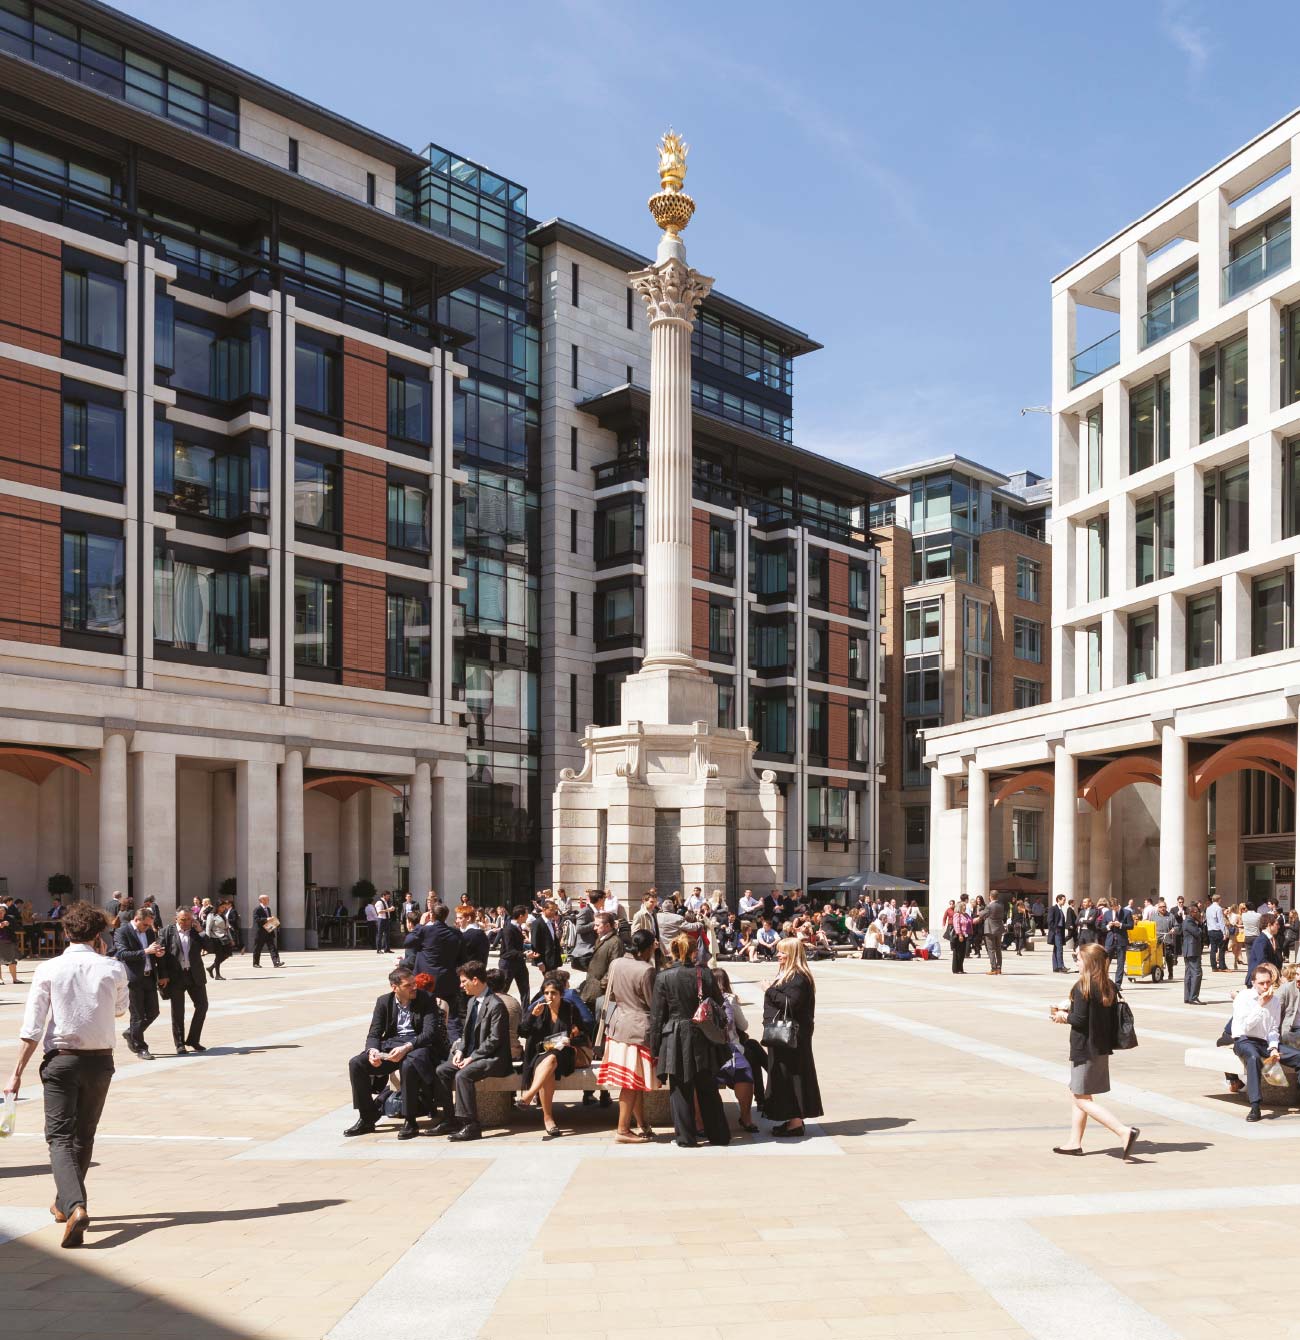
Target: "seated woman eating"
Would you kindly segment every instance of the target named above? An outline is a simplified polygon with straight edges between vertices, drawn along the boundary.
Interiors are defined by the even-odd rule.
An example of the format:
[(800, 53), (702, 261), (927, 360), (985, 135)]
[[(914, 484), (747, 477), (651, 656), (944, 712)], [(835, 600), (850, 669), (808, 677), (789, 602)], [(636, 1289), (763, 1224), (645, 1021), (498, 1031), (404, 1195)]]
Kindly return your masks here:
[(549, 1140), (562, 1134), (554, 1121), (553, 1102), (557, 1081), (574, 1073), (580, 1048), (589, 1055), (590, 1041), (586, 1034), (577, 1008), (563, 997), (563, 986), (558, 978), (548, 975), (542, 983), (542, 998), (531, 1010), (521, 1030), (526, 1044), (522, 1077), (525, 1088), (519, 1100), (524, 1107), (540, 1099), (544, 1122), (544, 1139)]

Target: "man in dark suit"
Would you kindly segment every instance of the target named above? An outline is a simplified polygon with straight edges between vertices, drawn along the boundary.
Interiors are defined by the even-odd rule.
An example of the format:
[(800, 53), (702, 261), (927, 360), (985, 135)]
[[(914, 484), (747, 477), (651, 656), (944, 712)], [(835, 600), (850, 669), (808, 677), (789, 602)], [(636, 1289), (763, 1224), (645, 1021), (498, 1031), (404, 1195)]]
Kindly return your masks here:
[(587, 970), (596, 946), (597, 936), (596, 919), (604, 910), (606, 896), (603, 890), (591, 890), (588, 894), (588, 901), (578, 912), (575, 923), (575, 941), (570, 957), (571, 966), (580, 970)]
[(597, 938), (595, 948), (588, 965), (586, 978), (579, 989), (579, 995), (594, 1015), (599, 1015), (599, 1003), (602, 999), (612, 965), (623, 954), (623, 945), (616, 929), (616, 921), (612, 914), (603, 912), (597, 916), (595, 923)]
[(1278, 970), (1279, 978), (1283, 964), (1283, 956), (1278, 946), (1276, 935), (1277, 927), (1275, 915), (1264, 911), (1259, 917), (1259, 933), (1249, 946), (1246, 980), (1247, 988), (1252, 984), (1255, 970), (1261, 963), (1270, 963)]
[(1064, 949), (1067, 927), (1067, 911), (1065, 894), (1056, 895), (1055, 902), (1048, 911), (1046, 925), (1047, 937), (1052, 946), (1052, 972), (1064, 974), (1067, 970), (1064, 963)]
[(467, 908), (462, 908), (457, 911), (456, 920), (462, 941), (462, 961), (477, 961), (486, 963), (490, 952), (490, 947), (487, 933), (479, 926), (473, 911)]
[(1135, 924), (1132, 908), (1119, 906), (1116, 899), (1116, 907), (1104, 906), (1096, 920), (1097, 932), (1108, 954), (1114, 961), (1113, 979), (1117, 987), (1121, 987), (1124, 979), (1129, 932)]
[(129, 1049), (145, 1061), (154, 1059), (147, 1047), (144, 1036), (146, 1030), (159, 1014), (158, 971), (165, 950), (157, 942), (151, 912), (141, 907), (131, 920), (118, 927), (114, 938), (115, 956), (127, 970), (130, 1008), (130, 1026), (123, 1035)]
[[(264, 948), (269, 951), (272, 962), (275, 967), (282, 967), (278, 946), (278, 922), (271, 909), (269, 896), (265, 894), (259, 896), (258, 903), (254, 910), (255, 939), (253, 967), (260, 967), (260, 959)], [(268, 925), (272, 920), (277, 922), (275, 926)]]
[[(191, 910), (183, 907), (177, 910), (175, 924), (164, 928), (159, 941), (164, 952), (163, 961), (159, 967), (159, 981), (168, 987), (173, 1038), (177, 1054), (186, 1055), (188, 1049), (198, 1052), (206, 1050), (200, 1039), (208, 1008), (205, 971), (202, 962), (202, 952), (207, 946), (205, 938), (195, 927)], [(185, 999), (188, 994), (192, 1005), (192, 1014), (188, 1034), (185, 1030)]]
[(544, 905), (542, 914), (532, 924), (531, 957), (544, 973), (553, 971), (560, 966), (562, 957), (560, 936), (561, 932), (556, 906), (552, 901)]
[(1005, 905), (997, 894), (994, 894), (981, 916), (975, 920), (979, 923), (977, 933), (982, 933), (990, 964), (987, 975), (1001, 975), (1002, 967), (1002, 938), (1005, 931), (1006, 914)]
[(457, 967), (464, 960), (463, 940), (459, 930), (447, 924), (449, 912), (444, 904), (438, 902), (433, 911), (432, 920), (421, 925), (409, 925), (404, 941), (407, 964), (418, 974), (428, 974), (433, 980), (433, 994), (447, 1003), (450, 1014), (447, 1027), (453, 1041), (459, 1037), (458, 990)]
[(517, 905), (503, 926), (499, 966), (518, 991), (521, 1002), (526, 1005), (530, 998), (529, 982), (524, 929), (528, 918), (528, 909), (522, 905)]
[(441, 1008), (434, 996), (417, 990), (411, 969), (400, 966), (389, 972), (390, 991), (377, 998), (364, 1050), (348, 1062), (352, 1097), (359, 1119), (343, 1133), (347, 1138), (374, 1132), (378, 1115), (373, 1080), (386, 1078), (394, 1069), (400, 1072), (403, 1124), (398, 1136), (403, 1141), (418, 1135), (417, 1116), (429, 1109), (437, 1084), (437, 1066), (449, 1053)]
[(482, 1135), (477, 1112), (475, 1083), (482, 1078), (510, 1075), (513, 1071), (509, 1030), (509, 1015), (505, 1005), (487, 986), (485, 964), (471, 960), (461, 965), (458, 974), (461, 988), (469, 1000), (462, 1036), (449, 1059), (438, 1066), (435, 1093), (444, 1116), (431, 1130), (432, 1135), (448, 1134), (454, 1142), (477, 1140)]

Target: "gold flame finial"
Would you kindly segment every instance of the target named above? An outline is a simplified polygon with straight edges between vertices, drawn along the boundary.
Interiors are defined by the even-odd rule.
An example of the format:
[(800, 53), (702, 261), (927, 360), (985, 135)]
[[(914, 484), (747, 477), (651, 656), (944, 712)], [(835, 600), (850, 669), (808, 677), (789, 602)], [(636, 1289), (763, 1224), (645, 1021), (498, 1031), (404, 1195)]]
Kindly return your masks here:
[(689, 148), (682, 137), (670, 128), (659, 140), (659, 171), (662, 190), (650, 198), (648, 206), (657, 224), (667, 233), (675, 235), (687, 226), (695, 210), (694, 200), (682, 190), (687, 169), (686, 160)]

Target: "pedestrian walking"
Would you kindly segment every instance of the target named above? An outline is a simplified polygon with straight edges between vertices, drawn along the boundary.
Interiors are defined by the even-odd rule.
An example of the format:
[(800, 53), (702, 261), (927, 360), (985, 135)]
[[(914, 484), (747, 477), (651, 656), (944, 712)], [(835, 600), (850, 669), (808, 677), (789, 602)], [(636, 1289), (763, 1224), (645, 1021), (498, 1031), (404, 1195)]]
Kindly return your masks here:
[(269, 895), (264, 894), (259, 896), (258, 905), (254, 908), (255, 938), (253, 965), (256, 969), (261, 966), (261, 955), (264, 948), (268, 950), (273, 964), (277, 968), (282, 966), (279, 954), (278, 939), (279, 919), (271, 912)]
[(777, 949), (778, 975), (764, 996), (764, 1041), (769, 1057), (769, 1077), (763, 1115), (780, 1123), (772, 1129), (771, 1134), (790, 1138), (803, 1135), (805, 1119), (821, 1117), (823, 1110), (812, 1046), (815, 1018), (815, 985), (801, 941), (792, 937), (781, 940)]
[(62, 1247), (80, 1247), (89, 1224), (85, 1179), (92, 1160), (95, 1135), (114, 1071), (113, 1058), (115, 1020), (128, 1013), (129, 999), (126, 967), (97, 949), (96, 942), (108, 924), (103, 911), (80, 901), (66, 911), (62, 922), (68, 946), (60, 956), (41, 962), (35, 970), (26, 1003), (17, 1060), (4, 1090), (17, 1096), (26, 1066), (43, 1039), (45, 1049), (39, 1072), (44, 1090), (45, 1132), (56, 1191), (50, 1214), (64, 1226)]
[(966, 899), (964, 894), (954, 910), (951, 925), (951, 970), (953, 974), (964, 974), (964, 963), (972, 932), (972, 920), (967, 909)]
[(1094, 1095), (1110, 1092), (1109, 1059), (1119, 1039), (1119, 990), (1107, 976), (1107, 952), (1099, 945), (1088, 945), (1080, 949), (1080, 974), (1066, 1001), (1051, 1009), (1052, 1021), (1069, 1025), (1071, 1073), (1069, 1087), (1072, 1098), (1072, 1126), (1069, 1144), (1052, 1148), (1058, 1154), (1080, 1156), (1088, 1118), (1097, 1121), (1123, 1142), (1123, 1158), (1128, 1159), (1141, 1132), (1136, 1126), (1124, 1126)]
[(1002, 975), (1002, 938), (1005, 931), (1006, 913), (1005, 906), (996, 893), (977, 919), (977, 934), (983, 933), (984, 946), (987, 951), (990, 965), (986, 975)]
[(230, 906), (228, 902), (222, 900), (216, 911), (209, 911), (203, 925), (203, 933), (213, 954), (213, 962), (207, 969), (208, 977), (218, 980), (224, 980), (221, 970), (222, 965), (234, 952), (234, 945), (229, 920)]
[(1052, 947), (1052, 972), (1057, 973), (1065, 973), (1064, 952), (1067, 924), (1066, 898), (1064, 894), (1056, 895), (1055, 903), (1049, 910), (1047, 916), (1047, 935)]
[(1184, 1003), (1198, 1005), (1202, 1004), (1199, 993), (1203, 977), (1202, 956), (1206, 940), (1206, 925), (1201, 912), (1201, 905), (1197, 902), (1186, 912), (1182, 924), (1182, 952), (1184, 964)]
[(1226, 924), (1224, 912), (1220, 902), (1220, 895), (1216, 893), (1211, 898), (1205, 914), (1205, 925), (1210, 954), (1210, 968), (1212, 973), (1226, 971), (1226, 945), (1225, 940)]

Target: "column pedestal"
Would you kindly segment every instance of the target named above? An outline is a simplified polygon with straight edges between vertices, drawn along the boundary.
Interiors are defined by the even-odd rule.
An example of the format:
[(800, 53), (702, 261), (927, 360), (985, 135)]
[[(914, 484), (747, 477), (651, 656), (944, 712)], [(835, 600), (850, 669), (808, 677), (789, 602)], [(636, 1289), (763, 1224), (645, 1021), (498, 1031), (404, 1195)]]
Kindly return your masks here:
[(279, 893), (278, 914), (281, 921), (280, 942), (282, 949), (316, 948), (316, 927), (307, 925), (304, 859), (304, 822), (303, 753), (299, 749), (289, 748), (280, 769)]

